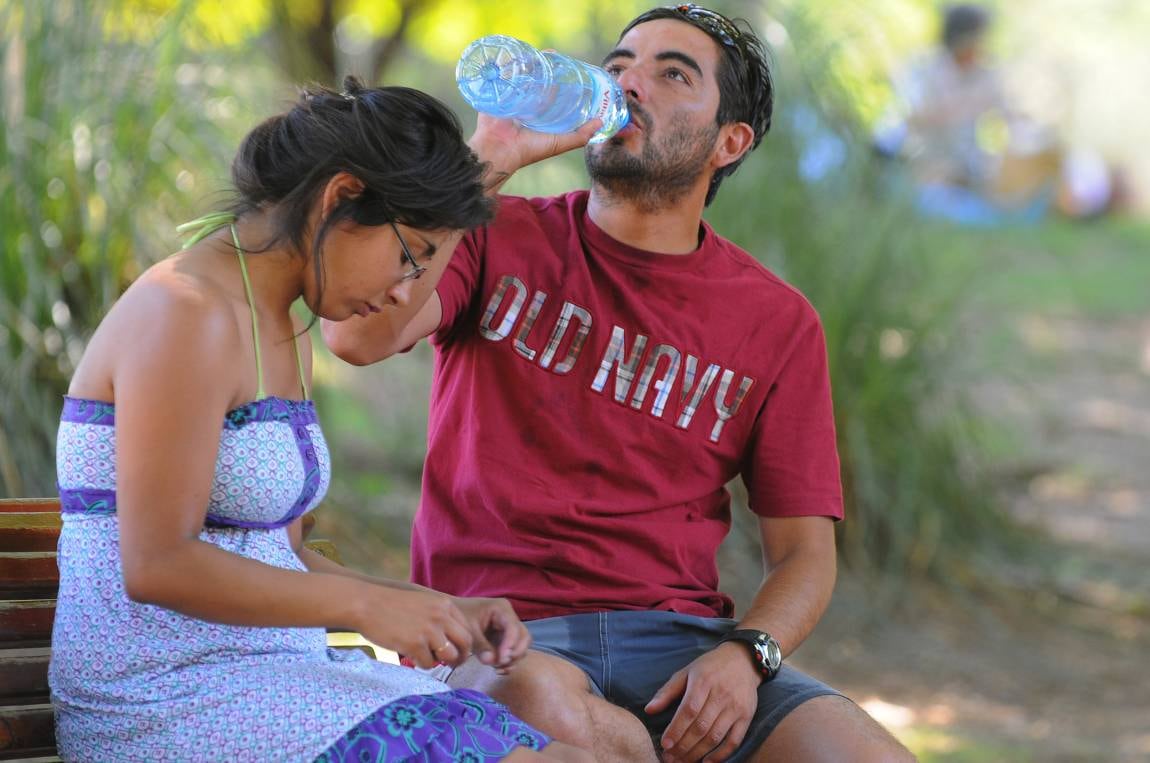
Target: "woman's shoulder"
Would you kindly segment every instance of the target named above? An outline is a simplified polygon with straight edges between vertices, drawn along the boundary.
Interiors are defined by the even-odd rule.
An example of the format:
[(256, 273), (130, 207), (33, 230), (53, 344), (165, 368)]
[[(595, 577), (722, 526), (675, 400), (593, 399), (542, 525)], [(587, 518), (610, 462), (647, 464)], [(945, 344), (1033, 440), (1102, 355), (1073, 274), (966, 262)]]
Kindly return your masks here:
[(228, 358), (241, 351), (242, 340), (233, 297), (211, 274), (188, 266), (176, 255), (150, 267), (128, 287), (101, 322), (90, 340), (74, 376), (71, 393), (105, 400), (113, 378), (126, 368), (147, 367), (164, 374), (167, 360), (177, 354), (188, 368), (225, 368)]
[(152, 323), (163, 330), (190, 329), (196, 334), (234, 334), (238, 339), (236, 315), (236, 300), (243, 298), (212, 270), (199, 267), (180, 253), (152, 265), (131, 285), (118, 302), (116, 308), (134, 314), (135, 319)]

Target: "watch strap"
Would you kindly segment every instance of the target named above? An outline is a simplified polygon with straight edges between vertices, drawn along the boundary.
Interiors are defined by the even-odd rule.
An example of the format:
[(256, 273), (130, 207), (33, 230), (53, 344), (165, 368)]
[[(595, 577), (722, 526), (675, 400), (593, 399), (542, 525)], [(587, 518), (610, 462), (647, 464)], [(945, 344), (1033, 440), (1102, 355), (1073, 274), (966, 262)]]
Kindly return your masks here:
[[(781, 666), (781, 653), (777, 642), (769, 633), (752, 629), (736, 629), (727, 633), (720, 639), (719, 644), (734, 641), (746, 644), (751, 651), (751, 655), (765, 681), (773, 679), (777, 674)], [(776, 665), (772, 665), (768, 657), (771, 647), (780, 654)]]

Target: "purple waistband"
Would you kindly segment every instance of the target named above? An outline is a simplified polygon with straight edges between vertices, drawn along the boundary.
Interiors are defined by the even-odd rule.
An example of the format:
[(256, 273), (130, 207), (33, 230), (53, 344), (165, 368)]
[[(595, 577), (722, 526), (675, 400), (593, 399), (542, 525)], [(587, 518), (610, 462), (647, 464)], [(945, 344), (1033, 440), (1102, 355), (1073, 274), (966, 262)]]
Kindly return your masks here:
[(65, 396), (61, 418), (64, 422), (114, 426), (114, 404), (107, 402), (76, 398)]
[[(86, 516), (114, 516), (117, 512), (117, 508), (115, 491), (110, 490), (82, 488), (78, 489), (59, 489), (62, 514)], [(293, 506), (293, 511), (285, 518), (270, 522), (243, 521), (208, 513), (205, 519), (205, 526), (212, 528), (229, 527), (251, 529), (275, 529), (287, 526), (299, 516)]]

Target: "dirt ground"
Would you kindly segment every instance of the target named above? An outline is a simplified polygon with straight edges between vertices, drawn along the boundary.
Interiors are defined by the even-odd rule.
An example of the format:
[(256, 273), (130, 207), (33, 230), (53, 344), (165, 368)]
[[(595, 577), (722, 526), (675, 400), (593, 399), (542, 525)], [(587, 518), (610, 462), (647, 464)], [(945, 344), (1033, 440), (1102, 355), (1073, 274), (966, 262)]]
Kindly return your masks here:
[(1019, 518), (1051, 536), (1057, 556), (1055, 579), (1040, 592), (955, 596), (923, 584), (897, 593), (903, 604), (893, 619), (875, 617), (866, 602), (877, 595), (843, 571), (834, 602), (810, 640), (796, 654), (793, 661), (852, 695), (927, 761), (1150, 761), (1150, 382), (1150, 320), (1090, 321), (1025, 317), (1014, 328), (1020, 341), (1039, 362), (1018, 379), (989, 382), (974, 391), (981, 406), (1030, 444), (1005, 469), (1011, 505)]

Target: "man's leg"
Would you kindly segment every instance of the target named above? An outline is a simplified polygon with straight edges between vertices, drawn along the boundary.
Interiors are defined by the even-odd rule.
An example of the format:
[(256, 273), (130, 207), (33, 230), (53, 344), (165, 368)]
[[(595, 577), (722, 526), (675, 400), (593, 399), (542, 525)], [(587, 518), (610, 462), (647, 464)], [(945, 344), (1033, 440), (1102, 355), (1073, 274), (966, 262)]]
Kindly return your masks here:
[(595, 759), (587, 752), (558, 741), (554, 741), (546, 747), (538, 752), (521, 747), (515, 748), (512, 752), (502, 759), (505, 763), (596, 763)]
[(837, 763), (848, 760), (857, 763), (901, 763), (914, 761), (915, 757), (878, 723), (859, 707), (844, 697), (836, 695), (822, 695), (807, 700), (789, 712), (771, 732), (762, 745), (749, 759), (758, 763), (769, 761), (800, 761), (804, 763)]
[[(859, 707), (827, 685), (786, 664), (776, 678), (759, 686), (759, 705), (740, 747), (730, 756), (730, 763), (768, 760), (820, 763), (824, 761), (889, 761), (893, 763), (914, 760), (910, 753)], [(645, 715), (643, 706), (670, 675), (715, 646), (735, 622), (729, 619), (696, 617), (668, 612), (614, 612), (603, 615), (607, 643), (611, 657), (611, 672), (601, 683), (608, 697), (644, 720), (651, 734), (658, 738), (678, 708), (674, 707), (656, 716)]]
[(501, 675), (473, 658), (454, 671), (447, 682), (454, 688), (470, 688), (485, 692), (508, 707), (518, 717), (559, 741), (591, 751), (599, 763), (642, 763), (657, 760), (649, 735), (642, 722), (629, 712), (610, 703), (595, 692), (588, 676), (583, 670), (559, 657), (531, 650), (508, 675)]

